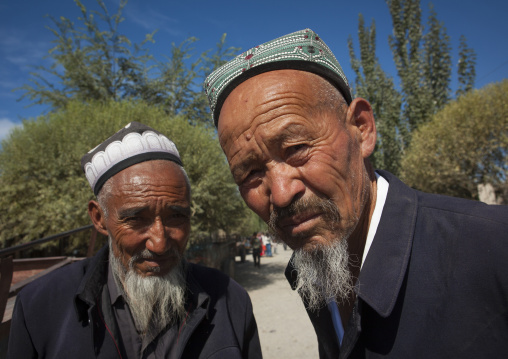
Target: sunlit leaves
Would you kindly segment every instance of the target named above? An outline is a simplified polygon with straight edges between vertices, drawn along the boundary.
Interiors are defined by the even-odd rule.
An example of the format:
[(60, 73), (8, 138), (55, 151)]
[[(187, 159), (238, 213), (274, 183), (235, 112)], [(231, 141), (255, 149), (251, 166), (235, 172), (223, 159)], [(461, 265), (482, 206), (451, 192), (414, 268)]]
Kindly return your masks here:
[(415, 133), (409, 149), (403, 161), (403, 177), (408, 184), (424, 191), (478, 199), (477, 184), (491, 183), (500, 195), (506, 195), (507, 188), (506, 181), (508, 170), (508, 80), (467, 93), (447, 105)]
[[(219, 229), (230, 231), (245, 221), (246, 209), (233, 182), (226, 162), (214, 132), (201, 126), (192, 126), (186, 118), (169, 116), (162, 109), (140, 102), (99, 101), (86, 103), (71, 100), (65, 108), (32, 121), (24, 121), (22, 128), (17, 128), (2, 144), (0, 155), (0, 207), (3, 214), (0, 224), (0, 241), (5, 245), (14, 245), (89, 224), (87, 205), (93, 194), (80, 167), (80, 157), (131, 121), (139, 121), (152, 127), (165, 134), (176, 143), (192, 184), (193, 236), (203, 233), (210, 233)], [(82, 248), (86, 246), (86, 236), (81, 241)], [(53, 241), (46, 245), (58, 245)]]

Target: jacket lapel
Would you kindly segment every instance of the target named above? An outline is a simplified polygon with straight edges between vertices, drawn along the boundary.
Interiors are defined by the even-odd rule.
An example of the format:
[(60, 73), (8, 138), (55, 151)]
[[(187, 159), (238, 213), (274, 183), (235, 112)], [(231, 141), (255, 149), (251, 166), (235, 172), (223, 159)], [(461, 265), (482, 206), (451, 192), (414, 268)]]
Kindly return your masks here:
[(389, 183), (389, 190), (378, 228), (371, 247), (361, 270), (356, 287), (357, 295), (384, 318), (389, 316), (394, 307), (404, 280), (411, 252), (417, 213), (417, 201), (416, 194), (399, 180), (388, 172), (378, 171)]
[(178, 334), (178, 353), (177, 357), (181, 358), (189, 340), (195, 330), (208, 314), (210, 300), (209, 296), (195, 279), (192, 274), (192, 270), (188, 270), (187, 275), (188, 297), (187, 316), (182, 324)]
[[(417, 201), (416, 194), (393, 175), (385, 171), (378, 171), (389, 183), (388, 194), (379, 225), (371, 247), (361, 271), (355, 289), (357, 296), (351, 317), (345, 330), (345, 334), (340, 350), (330, 315), (326, 307), (317, 313), (307, 311), (315, 329), (318, 340), (321, 358), (338, 358), (346, 358), (352, 353), (361, 334), (361, 318), (363, 302), (365, 302), (383, 317), (389, 316), (394, 307), (404, 279), (410, 256), (417, 214)], [(293, 290), (296, 288), (297, 272), (290, 261), (286, 269), (285, 274)]]
[[(111, 357), (112, 353), (116, 353), (120, 356), (118, 352), (119, 348), (117, 344), (120, 339), (119, 331), (111, 311), (111, 305), (106, 283), (107, 277), (109, 249), (106, 245), (91, 259), (85, 268), (86, 273), (75, 295), (75, 306), (79, 320), (90, 327), (94, 350), (98, 358), (103, 357)], [(114, 340), (106, 340), (111, 335), (106, 335), (106, 323)]]

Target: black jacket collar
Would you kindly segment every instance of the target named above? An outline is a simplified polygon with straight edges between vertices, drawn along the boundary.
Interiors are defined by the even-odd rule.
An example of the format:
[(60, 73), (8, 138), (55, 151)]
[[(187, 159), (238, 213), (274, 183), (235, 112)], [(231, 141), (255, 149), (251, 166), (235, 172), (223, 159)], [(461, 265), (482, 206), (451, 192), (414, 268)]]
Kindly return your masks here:
[[(353, 348), (361, 332), (361, 317), (363, 302), (367, 304), (383, 317), (388, 317), (393, 310), (404, 279), (410, 257), (417, 214), (418, 201), (415, 192), (404, 184), (396, 177), (388, 172), (377, 170), (389, 183), (388, 194), (374, 239), (359, 276), (355, 290), (357, 294), (357, 299), (348, 325), (345, 329), (345, 334), (340, 352), (340, 357), (347, 357)], [(326, 307), (318, 312), (307, 311), (317, 334), (319, 344), (320, 356), (326, 358), (338, 357), (339, 347), (329, 312)], [(297, 272), (290, 261), (284, 273), (293, 290), (296, 290)], [(380, 279), (379, 273), (383, 273)]]

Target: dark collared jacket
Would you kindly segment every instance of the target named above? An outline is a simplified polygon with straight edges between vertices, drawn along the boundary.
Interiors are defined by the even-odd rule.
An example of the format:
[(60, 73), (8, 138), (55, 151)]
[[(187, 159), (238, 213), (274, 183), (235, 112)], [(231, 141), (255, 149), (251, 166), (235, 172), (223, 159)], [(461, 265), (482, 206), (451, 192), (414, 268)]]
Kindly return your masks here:
[[(66, 266), (43, 277), (27, 286), (19, 293), (13, 314), (8, 347), (8, 359), (28, 358), (121, 358), (123, 352), (121, 340), (111, 307), (107, 286), (108, 247), (104, 247), (94, 257)], [(188, 289), (188, 316), (178, 335), (178, 358), (262, 358), (256, 323), (253, 315), (251, 301), (244, 289), (228, 277), (216, 270), (188, 263), (187, 277)]]
[[(423, 193), (409, 188), (388, 172), (378, 171), (389, 183), (389, 191), (378, 228), (358, 279), (356, 288), (357, 298), (340, 350), (328, 309), (324, 308), (319, 313), (308, 312), (317, 334), (320, 358), (499, 358), (508, 356), (508, 206), (487, 205), (479, 202)], [(298, 273), (289, 265), (285, 274), (292, 285)]]

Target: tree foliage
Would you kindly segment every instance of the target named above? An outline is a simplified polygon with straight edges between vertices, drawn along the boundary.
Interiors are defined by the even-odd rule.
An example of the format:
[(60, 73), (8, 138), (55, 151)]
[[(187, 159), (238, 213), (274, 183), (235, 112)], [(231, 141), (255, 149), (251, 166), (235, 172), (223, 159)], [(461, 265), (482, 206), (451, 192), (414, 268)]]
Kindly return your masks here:
[[(401, 90), (403, 97), (403, 117), (407, 124), (409, 133), (415, 129), (421, 123), (423, 123), (429, 114), (429, 97), (425, 89), (425, 84), (422, 75), (422, 54), (421, 43), (423, 36), (421, 22), (421, 12), (419, 0), (387, 0), (393, 24), (393, 34), (389, 36), (389, 43), (393, 53), (394, 60), (400, 80)], [(409, 143), (409, 137), (405, 139), (406, 145)]]
[[(102, 11), (88, 11), (80, 0), (75, 0), (81, 12), (77, 25), (74, 21), (64, 17), (50, 17), (55, 27), (48, 28), (54, 36), (53, 42), (54, 46), (49, 52), (48, 57), (52, 61), (50, 67), (38, 66), (32, 74), (31, 84), (23, 85), (24, 95), (34, 102), (32, 103), (50, 105), (54, 110), (64, 107), (71, 99), (97, 101), (119, 100), (127, 98), (144, 86), (142, 69), (149, 58), (143, 46), (147, 41), (153, 41), (152, 36), (148, 35), (143, 43), (133, 45), (128, 38), (118, 32), (118, 27), (123, 20), (121, 13), (126, 4), (125, 0), (121, 1), (116, 14), (110, 16), (106, 6), (103, 1), (97, 1)], [(133, 87), (139, 87), (134, 91)]]
[[(436, 12), (431, 4), (426, 29), (422, 24), (422, 13), (419, 0), (386, 0), (392, 19), (393, 31), (388, 40), (392, 53), (398, 76), (398, 89), (394, 86), (394, 81), (383, 71), (376, 56), (376, 32), (374, 19), (371, 26), (366, 26), (362, 15), (359, 16), (358, 34), (360, 55), (358, 59), (354, 51), (352, 37), (348, 41), (351, 63), (356, 76), (355, 83), (356, 96), (364, 97), (371, 102), (378, 129), (378, 139), (372, 161), (375, 167), (385, 169), (399, 175), (401, 159), (405, 156), (405, 150), (410, 144), (413, 131), (426, 122), (439, 110), (450, 101), (450, 86), (452, 65), (450, 39), (442, 22), (438, 20)], [(458, 69), (459, 83), (464, 83), (464, 92), (469, 91), (474, 82), (474, 51), (468, 49), (463, 38), (460, 65)]]
[(474, 50), (467, 45), (465, 36), (463, 34), (460, 38), (459, 50), (458, 73), (458, 78), (459, 86), (456, 92), (456, 98), (472, 90), (474, 86), (476, 74), (475, 68), (476, 62), (476, 54)]
[(395, 88), (392, 78), (388, 77), (382, 69), (376, 56), (376, 30), (374, 20), (370, 27), (365, 25), (363, 17), (360, 13), (358, 34), (359, 40), (360, 58), (358, 59), (355, 54), (352, 37), (349, 37), (348, 42), (351, 64), (356, 76), (355, 83), (356, 96), (365, 98), (371, 103), (375, 118), (378, 134), (376, 149), (372, 157), (374, 167), (383, 168), (397, 174), (399, 170), (399, 166), (402, 144), (401, 140), (406, 128), (401, 127), (400, 118), (401, 96)]
[(442, 108), (449, 100), (450, 96), (451, 62), (451, 50), (450, 39), (442, 22), (437, 19), (437, 15), (432, 5), (430, 7), (430, 14), (428, 20), (428, 31), (423, 38), (423, 61), (422, 66), (424, 89), (430, 97), (428, 113), (434, 113)]
[[(10, 246), (82, 226), (90, 223), (87, 213), (87, 202), (94, 196), (80, 168), (80, 157), (132, 120), (142, 122), (164, 133), (176, 143), (192, 185), (192, 207), (193, 211), (192, 232), (194, 237), (204, 232), (209, 233), (220, 228), (230, 232), (244, 221), (246, 209), (230, 174), (214, 132), (201, 126), (191, 126), (184, 117), (170, 117), (163, 110), (140, 101), (136, 102), (114, 101), (84, 103), (76, 100), (69, 102), (65, 108), (32, 121), (24, 121), (22, 128), (15, 129), (8, 138), (3, 141), (0, 156), (0, 210), (5, 214), (0, 225), (0, 241), (5, 245)], [(84, 246), (82, 242), (72, 244), (76, 249)], [(49, 241), (48, 246), (55, 244)]]
[(50, 30), (54, 36), (54, 47), (49, 51), (50, 67), (38, 66), (32, 74), (31, 82), (20, 88), (23, 92), (22, 98), (27, 98), (34, 104), (50, 105), (51, 110), (63, 108), (72, 100), (106, 102), (133, 99), (140, 99), (152, 105), (160, 107), (169, 115), (184, 115), (193, 123), (205, 122), (208, 118), (208, 105), (202, 93), (200, 84), (205, 76), (218, 65), (234, 55), (239, 49), (225, 46), (225, 33), (221, 38), (215, 51), (207, 51), (196, 57), (192, 46), (198, 39), (191, 37), (177, 45), (172, 42), (169, 54), (161, 60), (156, 59), (149, 53), (148, 44), (154, 42), (155, 33), (147, 34), (141, 43), (134, 44), (120, 32), (120, 26), (123, 20), (122, 12), (128, 0), (121, 0), (116, 13), (111, 15), (103, 0), (97, 0), (100, 11), (88, 10), (80, 0), (74, 0), (82, 13), (76, 22), (64, 17), (52, 18), (54, 26)]
[(443, 23), (438, 20), (435, 10), (430, 4), (430, 13), (427, 23), (427, 30), (425, 34), (421, 19), (420, 0), (388, 0), (387, 2), (392, 19), (393, 27), (393, 34), (389, 36), (389, 42), (401, 84), (401, 90), (403, 97), (403, 117), (407, 124), (409, 136), (405, 137), (405, 145), (409, 144), (412, 132), (421, 124), (425, 123), (432, 115), (449, 101), (449, 85), (451, 78), (451, 69), (450, 40)]
[(428, 122), (416, 131), (402, 164), (403, 178), (409, 185), (424, 191), (474, 199), (478, 199), (478, 184), (491, 183), (498, 193), (506, 193), (506, 183), (508, 171), (508, 81), (504, 81), (465, 94), (447, 105)]

